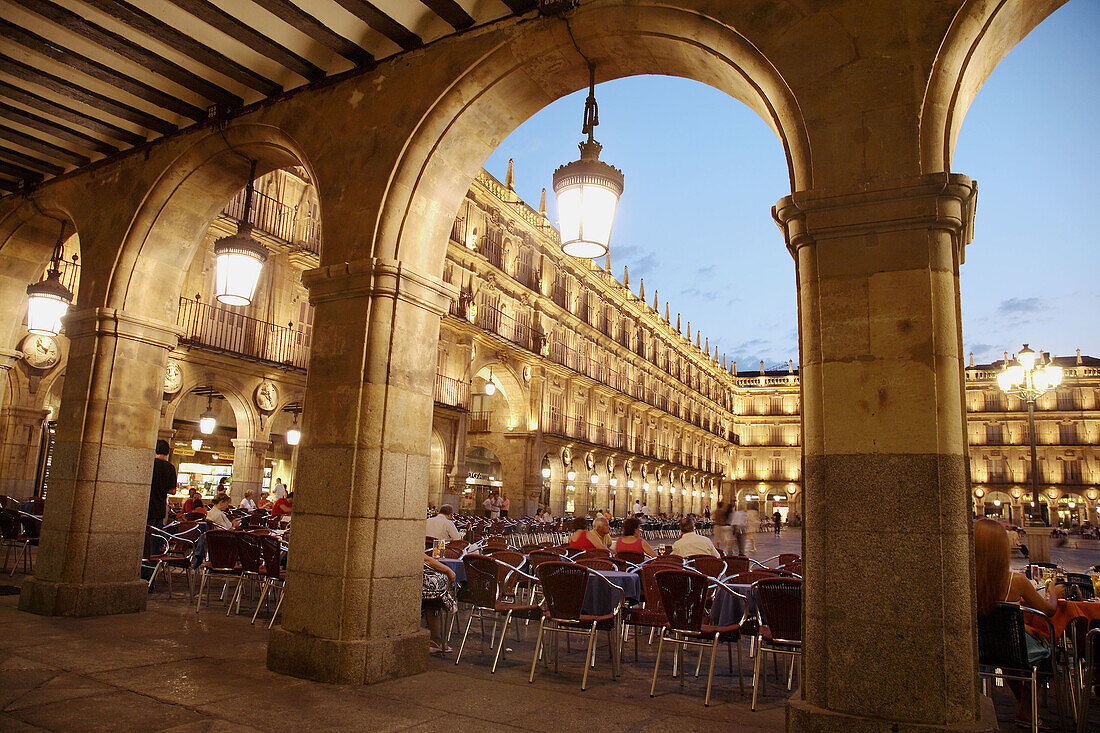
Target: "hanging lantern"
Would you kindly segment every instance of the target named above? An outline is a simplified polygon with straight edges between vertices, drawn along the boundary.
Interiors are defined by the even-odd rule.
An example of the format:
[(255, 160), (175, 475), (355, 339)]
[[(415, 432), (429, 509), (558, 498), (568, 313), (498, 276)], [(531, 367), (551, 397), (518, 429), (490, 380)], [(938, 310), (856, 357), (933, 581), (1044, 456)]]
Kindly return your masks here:
[(253, 160), (246, 188), (242, 219), (238, 221), (238, 228), (236, 234), (220, 238), (213, 243), (216, 260), (215, 295), (220, 303), (232, 306), (247, 306), (252, 302), (262, 268), (268, 256), (268, 250), (264, 245), (251, 236), (252, 225), (248, 220), (253, 193), (253, 181), (255, 177), (255, 163)]
[(623, 191), (624, 177), (621, 171), (598, 159), (603, 146), (594, 139), (594, 127), (599, 124), (594, 88), (595, 82), (595, 66), (589, 63), (590, 79), (589, 95), (586, 99), (582, 132), (589, 138), (580, 144), (580, 159), (562, 166), (553, 174), (553, 187), (558, 203), (559, 225), (563, 251), (573, 257), (594, 259), (606, 255), (609, 249), (609, 240), (618, 200)]
[(301, 432), (297, 425), (298, 421), (298, 413), (295, 411), (293, 425), (287, 430), (285, 438), (286, 438), (286, 443), (291, 446), (296, 446), (299, 444), (301, 437)]
[(216, 417), (212, 409), (212, 395), (208, 395), (208, 404), (205, 413), (199, 418), (199, 428), (201, 433), (205, 435), (212, 434), (216, 426)]
[(195, 438), (191, 440), (191, 446), (192, 450), (197, 452), (202, 449), (203, 445), (203, 440), (200, 438)]
[(33, 334), (56, 336), (62, 328), (61, 319), (66, 313), (72, 302), (73, 294), (60, 281), (60, 264), (62, 259), (65, 224), (63, 221), (51, 259), (50, 267), (44, 280), (29, 285), (26, 289), (28, 297), (27, 323), (28, 331)]
[(492, 374), (492, 369), (490, 366), (489, 376), (488, 380), (485, 385), (484, 389), (484, 393), (489, 396), (494, 395), (496, 390), (496, 386), (493, 381)]

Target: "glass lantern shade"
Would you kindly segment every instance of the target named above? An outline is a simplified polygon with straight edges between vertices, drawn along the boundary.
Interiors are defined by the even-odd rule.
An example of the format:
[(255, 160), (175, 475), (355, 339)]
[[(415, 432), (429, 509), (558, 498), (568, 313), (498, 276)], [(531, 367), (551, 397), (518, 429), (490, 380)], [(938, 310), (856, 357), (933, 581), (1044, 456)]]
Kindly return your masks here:
[(1049, 389), (1048, 376), (1046, 369), (1042, 368), (1034, 370), (1033, 379), (1035, 389), (1041, 392)]
[(553, 188), (558, 202), (559, 226), (563, 251), (572, 257), (594, 259), (606, 255), (618, 200), (623, 191), (624, 179), (623, 172), (597, 159), (602, 146), (594, 140), (580, 143), (581, 158), (555, 170), (553, 178)]
[(199, 424), (200, 432), (205, 435), (209, 435), (212, 434), (216, 426), (216, 418), (212, 413), (208, 412), (200, 417)]
[(1002, 371), (997, 374), (997, 382), (1001, 390), (1007, 392), (1012, 388), (1011, 377), (1008, 371)]
[(1030, 370), (1035, 365), (1037, 358), (1036, 352), (1030, 349), (1027, 344), (1024, 344), (1024, 348), (1019, 351), (1017, 355), (1017, 360), (1024, 368)]
[(1062, 368), (1052, 364), (1048, 364), (1045, 369), (1047, 380), (1051, 388), (1057, 387), (1061, 384), (1063, 373)]
[(567, 473), (567, 478), (570, 482), (571, 481), (575, 480), (576, 476), (576, 472), (573, 470), (569, 470)]
[(551, 477), (551, 469), (549, 468), (543, 468), (542, 471), (542, 477), (547, 479)]
[(598, 483), (598, 475), (594, 474), (593, 473), (590, 477), (590, 482), (594, 484)]
[(50, 269), (45, 280), (29, 285), (26, 290), (28, 297), (27, 326), (29, 333), (56, 336), (62, 328), (61, 319), (67, 312), (72, 300), (73, 294), (60, 283), (60, 272), (56, 269)]
[(192, 450), (197, 451), (201, 450), (203, 446), (203, 440), (200, 438), (196, 438), (191, 440), (191, 446)]
[(1023, 383), (1025, 371), (1024, 367), (1019, 364), (1014, 362), (1007, 368), (1009, 383), (1014, 386)]
[(301, 430), (294, 425), (287, 430), (285, 438), (286, 438), (286, 443), (291, 446), (295, 446), (300, 443), (301, 435)]
[(237, 234), (216, 240), (214, 247), (216, 259), (215, 296), (220, 303), (232, 306), (247, 306), (252, 302), (262, 268), (268, 254), (266, 247), (250, 236), (251, 226), (243, 223), (239, 227)]

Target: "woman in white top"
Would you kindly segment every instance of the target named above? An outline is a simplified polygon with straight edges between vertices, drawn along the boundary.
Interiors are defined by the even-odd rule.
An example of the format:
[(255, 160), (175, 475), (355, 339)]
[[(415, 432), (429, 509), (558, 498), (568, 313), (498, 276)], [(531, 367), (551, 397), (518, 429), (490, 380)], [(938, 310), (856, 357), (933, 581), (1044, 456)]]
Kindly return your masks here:
[(253, 498), (254, 492), (251, 488), (245, 491), (244, 497), (239, 504), (239, 508), (251, 512), (255, 511), (257, 506)]

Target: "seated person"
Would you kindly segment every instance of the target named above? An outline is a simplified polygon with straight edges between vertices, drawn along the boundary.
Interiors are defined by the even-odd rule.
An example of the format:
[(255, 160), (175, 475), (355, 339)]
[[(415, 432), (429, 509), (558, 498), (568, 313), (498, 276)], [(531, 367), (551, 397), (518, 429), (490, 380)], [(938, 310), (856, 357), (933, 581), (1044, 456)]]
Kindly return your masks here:
[(652, 547), (641, 536), (641, 524), (638, 518), (632, 516), (624, 520), (622, 529), (623, 535), (615, 541), (614, 550), (616, 554), (623, 552), (639, 552), (648, 557), (657, 556)]
[(206, 513), (206, 508), (203, 502), (201, 493), (196, 489), (192, 489), (190, 493), (190, 498), (183, 503), (183, 513), (198, 512)]
[(257, 505), (253, 498), (255, 492), (251, 489), (247, 489), (244, 494), (244, 497), (240, 503), (239, 508), (246, 511), (251, 512), (256, 510)]
[(422, 616), (426, 619), (430, 634), (429, 650), (433, 653), (448, 653), (454, 650), (444, 642), (443, 638), (440, 612), (446, 607), (449, 611), (454, 611), (455, 603), (451, 594), (456, 578), (454, 572), (447, 566), (429, 555), (424, 554), (425, 578), (422, 593)]
[(696, 533), (694, 520), (690, 518), (684, 518), (680, 522), (681, 537), (673, 543), (672, 554), (687, 558), (693, 555), (707, 554), (717, 557), (721, 556), (714, 544), (710, 539)]
[(271, 511), (272, 516), (288, 516), (292, 514), (293, 508), (293, 492), (289, 492), (286, 496), (279, 498), (275, 503)]
[[(1051, 616), (1058, 610), (1057, 600), (1062, 596), (1065, 587), (1055, 585), (1052, 578), (1046, 582), (1045, 595), (1040, 595), (1031, 582), (1021, 573), (1010, 572), (1009, 543), (1008, 535), (1003, 525), (995, 520), (979, 518), (973, 524), (974, 544), (974, 561), (977, 597), (977, 611), (979, 615), (989, 614), (999, 602), (1019, 603)], [(1033, 714), (1030, 697), (1018, 680), (1005, 680), (1018, 702), (1016, 721), (1018, 725), (1030, 727)], [(1029, 633), (1026, 638), (1029, 661), (1033, 663), (1050, 656), (1050, 649)]]
[(206, 521), (222, 529), (231, 530), (235, 528), (240, 520), (230, 520), (225, 512), (229, 509), (230, 498), (226, 493), (221, 493), (216, 496), (212, 505), (206, 514)]
[(573, 531), (568, 546), (572, 549), (592, 550), (601, 549), (609, 549), (611, 544), (609, 523), (601, 516), (593, 520), (593, 530), (587, 530), (588, 522), (586, 518), (581, 517), (575, 518), (572, 525)]
[(448, 504), (443, 504), (436, 515), (426, 520), (425, 538), (448, 541), (462, 539), (462, 535), (458, 530), (451, 518), (453, 514), (453, 507)]
[(268, 492), (262, 491), (259, 499), (256, 504), (257, 509), (270, 509), (273, 505), (273, 503), (269, 496)]

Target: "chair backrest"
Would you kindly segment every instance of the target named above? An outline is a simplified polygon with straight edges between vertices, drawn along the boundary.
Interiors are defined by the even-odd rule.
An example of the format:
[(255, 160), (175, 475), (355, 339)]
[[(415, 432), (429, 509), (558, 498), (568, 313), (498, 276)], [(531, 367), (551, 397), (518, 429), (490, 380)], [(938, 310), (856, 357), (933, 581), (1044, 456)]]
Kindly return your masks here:
[(583, 558), (594, 557), (609, 557), (611, 553), (610, 550), (601, 548), (597, 548), (593, 549), (587, 549), (583, 551), (579, 557)]
[(19, 538), (21, 531), (21, 527), (18, 516), (16, 513), (8, 509), (0, 509), (0, 535), (6, 540), (13, 540)]
[(609, 562), (613, 563), (616, 569), (623, 572), (628, 572), (633, 571), (636, 566), (635, 564), (621, 557), (613, 556), (607, 559)]
[(722, 577), (725, 573), (726, 566), (723, 560), (720, 558), (708, 555), (691, 556), (685, 564), (685, 567), (689, 567), (694, 570), (715, 579)]
[(767, 625), (773, 639), (781, 641), (801, 642), (801, 596), (802, 580), (795, 578), (770, 577), (753, 582), (753, 589), (756, 595), (757, 607), (763, 624)]
[(467, 554), (462, 558), (467, 580), (467, 591), (475, 606), (487, 609), (494, 609), (498, 598), (501, 579), (499, 570), (500, 566), (491, 556), (476, 554)]
[(725, 575), (734, 575), (749, 571), (751, 567), (751, 561), (748, 557), (742, 556), (726, 556), (722, 558), (725, 565)]
[(645, 561), (645, 555), (643, 552), (633, 551), (618, 551), (615, 556), (633, 564), (639, 564)]
[(263, 566), (263, 554), (258, 536), (245, 532), (235, 532), (237, 543), (238, 561), (244, 571), (257, 574), (261, 573)]
[(978, 616), (978, 649), (980, 665), (1016, 670), (1029, 670), (1031, 666), (1028, 661), (1024, 617), (1021, 607), (1015, 603), (1000, 602), (987, 614)]
[(555, 553), (547, 552), (543, 550), (532, 551), (528, 556), (532, 567), (536, 567), (543, 562), (550, 562), (561, 561), (561, 556)]
[(235, 532), (228, 530), (208, 530), (205, 535), (205, 539), (208, 559), (212, 568), (223, 570), (234, 570), (238, 559), (238, 545)]
[(644, 598), (644, 608), (650, 612), (663, 612), (663, 606), (660, 592), (655, 580), (656, 573), (676, 568), (669, 564), (649, 562), (639, 567), (637, 571), (641, 581)]
[(524, 554), (528, 554), (532, 552), (540, 550), (542, 546), (538, 544), (533, 543), (523, 544), (521, 549)]
[(802, 574), (802, 562), (791, 562), (780, 566), (779, 570), (785, 572), (801, 576)]
[(569, 548), (560, 546), (544, 546), (541, 551), (555, 554), (561, 556), (569, 553)]
[(460, 559), (463, 555), (463, 549), (456, 547), (445, 547), (443, 554), (444, 558), (449, 559)]
[(1067, 572), (1064, 581), (1059, 581), (1059, 584), (1064, 585), (1064, 597), (1068, 600), (1089, 600), (1094, 598), (1095, 594), (1091, 578), (1088, 574)]
[(484, 553), (506, 564), (516, 568), (521, 568), (526, 558), (524, 554), (518, 551), (508, 549), (504, 550), (495, 549)]
[(592, 571), (581, 565), (565, 562), (544, 562), (535, 568), (535, 574), (539, 580), (543, 590), (548, 615), (554, 620), (579, 620), (582, 613), (583, 602), (588, 583), (589, 576)]
[(793, 562), (801, 562), (801, 556), (796, 553), (780, 553), (777, 558), (777, 564), (780, 566)]
[(485, 546), (488, 548), (504, 548), (507, 546), (507, 542), (505, 538), (501, 536), (491, 536), (485, 539)]
[(272, 578), (279, 579), (281, 575), (282, 548), (278, 538), (272, 535), (254, 535), (260, 546), (263, 560), (263, 570), (265, 575)]
[(144, 560), (148, 560), (152, 554), (152, 544), (153, 530), (151, 526), (146, 525), (144, 539), (142, 559)]
[(671, 630), (679, 632), (699, 632), (706, 617), (706, 600), (712, 579), (701, 573), (685, 569), (664, 568), (655, 573), (653, 577), (661, 598), (662, 606)]
[(616, 565), (608, 558), (592, 557), (581, 557), (574, 561), (578, 564), (593, 570), (608, 571), (613, 571), (617, 569)]
[(735, 575), (727, 580), (728, 583), (749, 585), (763, 579), (779, 577), (774, 572), (766, 570), (752, 570)]
[(425, 537), (425, 550), (432, 550), (436, 541), (434, 538), (429, 538)]
[(662, 555), (646, 561), (646, 564), (658, 564), (676, 566), (682, 566), (684, 563), (684, 557), (673, 555)]

